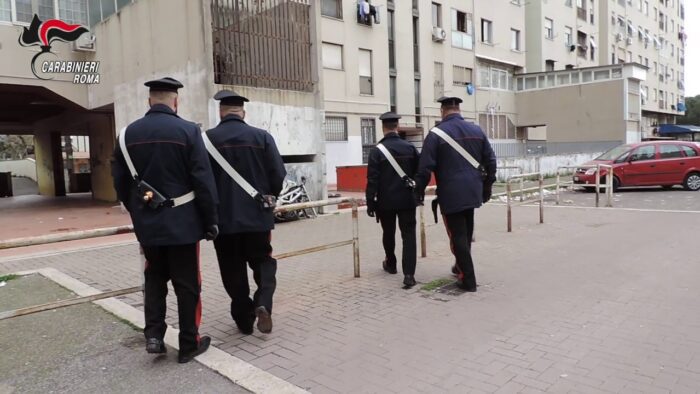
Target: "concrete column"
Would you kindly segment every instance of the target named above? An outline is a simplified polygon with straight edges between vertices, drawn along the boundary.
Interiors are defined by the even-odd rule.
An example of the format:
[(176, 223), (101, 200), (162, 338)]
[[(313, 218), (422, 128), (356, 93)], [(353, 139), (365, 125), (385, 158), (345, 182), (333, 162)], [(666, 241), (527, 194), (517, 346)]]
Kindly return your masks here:
[(37, 181), (40, 195), (49, 196), (65, 196), (65, 186), (63, 172), (63, 160), (61, 152), (61, 138), (60, 133), (55, 132), (37, 133), (35, 136), (35, 149), (36, 161)]
[(117, 197), (113, 185), (113, 179), (111, 173), (111, 160), (115, 146), (114, 118), (110, 115), (104, 115), (90, 120), (89, 131), (91, 179), (93, 198), (97, 200), (113, 202), (117, 201)]

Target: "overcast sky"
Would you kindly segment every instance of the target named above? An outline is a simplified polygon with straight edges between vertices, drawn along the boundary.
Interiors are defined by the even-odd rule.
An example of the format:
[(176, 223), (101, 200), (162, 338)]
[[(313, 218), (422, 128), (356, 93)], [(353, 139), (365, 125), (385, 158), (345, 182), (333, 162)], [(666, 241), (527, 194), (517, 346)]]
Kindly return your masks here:
[(700, 0), (685, 0), (686, 13), (685, 18), (685, 28), (688, 38), (686, 49), (686, 59), (685, 70), (686, 88), (685, 93), (688, 97), (700, 95), (700, 23), (698, 23), (700, 16)]

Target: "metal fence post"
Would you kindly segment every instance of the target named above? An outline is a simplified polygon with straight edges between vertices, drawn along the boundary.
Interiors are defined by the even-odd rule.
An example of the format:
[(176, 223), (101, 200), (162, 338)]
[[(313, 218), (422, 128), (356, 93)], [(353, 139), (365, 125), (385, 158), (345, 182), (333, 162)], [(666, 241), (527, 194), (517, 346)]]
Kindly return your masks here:
[(544, 224), (544, 179), (542, 175), (540, 173), (539, 180), (539, 191), (540, 195), (539, 204), (539, 210), (540, 224)]
[(352, 241), (353, 249), (354, 271), (354, 277), (359, 279), (360, 275), (360, 266), (359, 243), (359, 235), (358, 206), (358, 202), (355, 198), (352, 201), (353, 242)]
[(425, 227), (424, 209), (424, 205), (420, 205), (419, 211), (420, 227), (420, 235), (421, 253), (421, 257), (423, 258), (427, 257), (427, 243)]
[(556, 205), (560, 205), (560, 183), (561, 179), (560, 172), (561, 169), (559, 168), (557, 169), (556, 180)]
[(607, 180), (608, 186), (607, 190), (608, 192), (608, 196), (607, 207), (613, 207), (613, 199), (614, 187), (613, 189), (614, 181), (614, 171), (612, 165), (609, 169), (609, 171)]
[(520, 178), (520, 202), (524, 202), (524, 178)]
[(600, 165), (599, 163), (596, 167), (595, 180), (595, 197), (596, 207), (599, 207), (600, 199)]
[(509, 180), (507, 180), (506, 184), (507, 206), (507, 230), (508, 232), (512, 232), (512, 217), (511, 196), (511, 184)]

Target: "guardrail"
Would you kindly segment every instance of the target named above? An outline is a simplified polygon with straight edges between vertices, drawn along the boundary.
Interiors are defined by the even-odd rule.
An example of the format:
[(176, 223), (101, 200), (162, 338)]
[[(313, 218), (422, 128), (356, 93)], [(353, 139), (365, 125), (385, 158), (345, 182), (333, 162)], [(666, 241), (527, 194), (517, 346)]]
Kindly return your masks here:
[(523, 194), (521, 191), (521, 201), (516, 205), (521, 205), (530, 204), (534, 202), (539, 202), (539, 223), (544, 224), (544, 179), (541, 173), (537, 172), (536, 173), (522, 174), (509, 177), (506, 183), (507, 211), (507, 231), (512, 233), (512, 181), (517, 180), (522, 181), (522, 179), (532, 177), (538, 177), (538, 184), (539, 196), (537, 200), (522, 201)]
[[(360, 278), (359, 235), (359, 227), (358, 214), (359, 202), (356, 198), (342, 197), (338, 198), (285, 205), (276, 208), (274, 212), (281, 212), (335, 205), (346, 203), (351, 203), (352, 216), (352, 238), (350, 239), (299, 250), (283, 253), (273, 256), (277, 260), (303, 255), (340, 247), (353, 245), (353, 265), (355, 278)], [(79, 231), (69, 233), (20, 238), (0, 241), (0, 250), (14, 248), (39, 245), (66, 241), (86, 239), (134, 232), (132, 225), (114, 227)], [(137, 286), (93, 295), (86, 297), (82, 297), (8, 311), (0, 313), (0, 320), (31, 314), (84, 303), (102, 299), (125, 295), (142, 291), (142, 286)]]
[[(600, 207), (600, 190), (601, 188), (605, 189), (607, 200), (606, 207), (613, 207), (614, 179), (614, 169), (611, 165), (601, 164), (595, 164), (591, 165), (569, 166), (561, 166), (557, 168), (556, 185), (556, 205), (560, 205), (561, 185), (568, 185), (584, 187), (595, 187), (595, 192), (596, 196), (595, 201), (595, 206)], [(561, 171), (567, 169), (595, 169), (595, 184), (588, 185), (586, 184), (577, 184), (572, 181), (561, 182)], [(606, 180), (605, 185), (601, 185), (600, 178), (601, 168), (607, 169)]]

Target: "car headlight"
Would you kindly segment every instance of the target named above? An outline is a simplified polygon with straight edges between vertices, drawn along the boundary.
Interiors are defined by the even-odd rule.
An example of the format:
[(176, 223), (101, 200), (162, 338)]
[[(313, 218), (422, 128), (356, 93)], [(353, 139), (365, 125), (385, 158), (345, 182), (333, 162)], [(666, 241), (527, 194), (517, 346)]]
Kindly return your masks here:
[(595, 168), (591, 168), (587, 170), (585, 174), (588, 175), (594, 175), (596, 173), (596, 169)]

